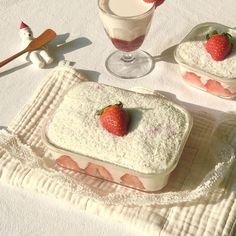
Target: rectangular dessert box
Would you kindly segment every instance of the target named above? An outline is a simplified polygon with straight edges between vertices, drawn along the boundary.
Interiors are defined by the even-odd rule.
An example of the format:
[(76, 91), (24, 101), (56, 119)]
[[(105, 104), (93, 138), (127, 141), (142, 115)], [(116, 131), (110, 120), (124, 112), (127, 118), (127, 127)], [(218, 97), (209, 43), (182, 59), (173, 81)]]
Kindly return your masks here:
[[(215, 23), (203, 23), (198, 25), (193, 28), (190, 32), (179, 44), (176, 48), (174, 55), (175, 59), (179, 66), (183, 79), (187, 84), (219, 97), (227, 99), (234, 99), (236, 96), (236, 78), (228, 78), (217, 76), (211, 73), (209, 73), (199, 68), (195, 65), (191, 65), (184, 61), (178, 55), (177, 51), (180, 45), (185, 42), (192, 41), (199, 39), (203, 39), (210, 31), (216, 30), (221, 33), (221, 32), (225, 32), (231, 34), (233, 38), (234, 50), (236, 46), (236, 30), (221, 24)], [(208, 84), (212, 83), (212, 86), (205, 86)], [(235, 71), (236, 69), (236, 63), (235, 66)], [(231, 54), (235, 54), (234, 52)]]
[(188, 112), (180, 106), (176, 105), (177, 108), (187, 116), (188, 120), (187, 126), (187, 130), (182, 141), (173, 165), (168, 169), (161, 173), (148, 174), (139, 172), (122, 166), (105, 161), (97, 159), (96, 157), (92, 157), (76, 153), (70, 150), (66, 150), (52, 143), (49, 139), (47, 135), (47, 129), (49, 124), (53, 117), (53, 112), (48, 118), (43, 126), (42, 131), (42, 140), (49, 150), (52, 156), (56, 163), (62, 167), (76, 171), (98, 178), (113, 182), (124, 186), (129, 187), (146, 192), (154, 192), (159, 190), (163, 188), (167, 183), (170, 175), (177, 165), (182, 152), (191, 130), (192, 126), (192, 118)]

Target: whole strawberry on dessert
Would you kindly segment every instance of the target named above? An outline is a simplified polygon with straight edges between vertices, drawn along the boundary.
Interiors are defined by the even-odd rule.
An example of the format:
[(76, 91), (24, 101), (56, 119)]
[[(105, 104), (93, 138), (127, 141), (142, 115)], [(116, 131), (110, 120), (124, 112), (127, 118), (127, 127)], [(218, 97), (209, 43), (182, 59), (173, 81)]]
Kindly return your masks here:
[(231, 53), (233, 45), (231, 41), (232, 37), (229, 33), (222, 33), (220, 34), (216, 31), (215, 31), (205, 37), (207, 38), (207, 41), (205, 47), (207, 51), (215, 61), (221, 61), (223, 60)]
[(96, 112), (98, 113), (95, 114), (100, 115), (100, 121), (103, 127), (109, 132), (115, 135), (119, 136), (123, 136), (127, 134), (128, 132), (128, 128), (130, 119), (129, 116), (128, 111), (123, 108), (123, 105), (120, 101), (118, 104), (110, 105)]

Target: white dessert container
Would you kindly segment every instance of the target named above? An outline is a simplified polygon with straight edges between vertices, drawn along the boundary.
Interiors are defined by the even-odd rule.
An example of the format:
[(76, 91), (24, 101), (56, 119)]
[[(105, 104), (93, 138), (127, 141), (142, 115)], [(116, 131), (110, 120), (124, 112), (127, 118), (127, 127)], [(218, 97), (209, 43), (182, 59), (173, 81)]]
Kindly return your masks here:
[[(128, 168), (126, 166), (118, 165), (107, 160), (102, 160), (95, 156), (85, 155), (65, 148), (55, 144), (55, 140), (50, 140), (48, 134), (49, 126), (53, 124), (55, 115), (57, 111), (63, 102), (63, 100), (47, 120), (42, 130), (42, 139), (50, 151), (57, 164), (63, 167), (67, 168), (96, 177), (111, 181), (123, 185), (147, 192), (153, 192), (162, 189), (167, 183), (170, 173), (175, 169), (189, 135), (192, 125), (192, 119), (188, 112), (181, 107), (164, 98), (157, 97), (152, 95), (145, 95), (133, 92), (115, 88), (93, 82), (82, 82), (79, 86), (85, 86), (82, 90), (86, 89), (86, 85), (91, 86), (95, 85), (100, 86), (100, 90), (104, 88), (112, 92), (117, 91), (121, 91), (124, 96), (127, 92), (127, 97), (131, 96), (135, 96), (141, 99), (145, 96), (149, 96), (149, 99), (153, 99), (154, 102), (159, 100), (162, 104), (168, 103), (169, 107), (175, 110), (184, 117), (184, 124), (180, 141), (176, 147), (176, 151), (174, 154), (173, 160), (166, 170), (160, 171), (158, 170), (153, 173), (147, 173)], [(107, 134), (111, 136), (111, 140), (116, 139), (124, 139), (127, 137), (115, 137), (110, 134)], [(96, 132), (106, 132), (102, 127)], [(88, 88), (91, 94), (91, 87)], [(59, 132), (57, 136), (61, 136)], [(93, 115), (92, 119), (95, 119)], [(135, 148), (134, 146), (129, 148)], [(133, 131), (129, 133), (135, 132)]]
[[(180, 43), (176, 48), (174, 56), (176, 61), (179, 65), (182, 76), (185, 82), (190, 85), (197, 88), (210, 93), (219, 97), (230, 99), (234, 99), (236, 96), (236, 33), (236, 29), (231, 28), (217, 23), (204, 23), (198, 25), (194, 27), (191, 31)], [(217, 72), (217, 65), (221, 66), (227, 73), (227, 62), (220, 62), (214, 61), (208, 53), (200, 48), (204, 54), (203, 57), (199, 57), (199, 60), (196, 58), (190, 62), (180, 54), (184, 43), (201, 42), (204, 46), (206, 35), (216, 30), (220, 33), (225, 32), (231, 34), (233, 38), (233, 48), (231, 53), (228, 57), (230, 58), (230, 70), (232, 73), (232, 75), (225, 75)], [(213, 66), (212, 72), (209, 68), (209, 64), (213, 64), (212, 68)], [(185, 55), (188, 54), (186, 49)], [(194, 52), (189, 52), (189, 55), (192, 53)], [(192, 62), (195, 60), (195, 63)], [(228, 60), (227, 58), (224, 60)]]

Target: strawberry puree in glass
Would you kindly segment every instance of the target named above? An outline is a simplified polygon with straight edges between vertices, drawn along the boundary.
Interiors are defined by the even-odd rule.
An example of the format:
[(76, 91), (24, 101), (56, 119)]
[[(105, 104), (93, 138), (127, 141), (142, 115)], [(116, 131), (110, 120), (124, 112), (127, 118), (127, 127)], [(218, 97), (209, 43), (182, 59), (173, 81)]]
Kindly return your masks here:
[(143, 36), (140, 36), (131, 41), (128, 41), (115, 38), (111, 38), (111, 40), (114, 46), (118, 49), (122, 51), (128, 52), (133, 51), (139, 48), (142, 44), (144, 40), (145, 36), (146, 35), (141, 35)]

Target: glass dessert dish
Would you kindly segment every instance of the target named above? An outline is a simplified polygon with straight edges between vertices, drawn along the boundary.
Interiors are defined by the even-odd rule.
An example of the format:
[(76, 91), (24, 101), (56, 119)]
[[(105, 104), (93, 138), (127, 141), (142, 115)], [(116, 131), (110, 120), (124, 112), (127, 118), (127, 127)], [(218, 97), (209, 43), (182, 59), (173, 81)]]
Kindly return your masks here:
[(136, 51), (142, 44), (149, 30), (153, 14), (155, 10), (155, 7), (153, 3), (147, 3), (142, 0), (98, 0), (99, 12), (105, 31), (113, 44), (118, 50), (112, 53), (107, 59), (105, 63), (107, 70), (114, 75), (123, 78), (136, 78), (141, 77), (149, 73), (153, 69), (154, 65), (152, 57), (147, 53), (143, 51)]
[[(192, 125), (192, 119), (188, 112), (181, 107), (164, 98), (152, 95), (146, 95), (92, 82), (82, 82), (77, 86), (68, 91), (58, 106), (48, 119), (45, 124), (42, 131), (42, 139), (52, 155), (57, 164), (63, 167), (102, 179), (147, 192), (152, 192), (162, 189), (167, 183), (170, 174), (175, 168), (178, 162), (190, 132)], [(108, 104), (113, 104), (117, 100), (122, 101), (131, 118), (128, 134), (122, 137), (116, 136), (110, 133), (102, 127), (99, 119), (96, 115), (96, 109)]]
[[(175, 51), (175, 59), (179, 65), (182, 76), (184, 80), (188, 84), (222, 98), (230, 99), (234, 99), (236, 96), (236, 30), (232, 28), (216, 23), (205, 23), (197, 25), (191, 31), (182, 41), (177, 47)], [(214, 31), (215, 30), (220, 33), (224, 32), (228, 33), (232, 36), (232, 40), (233, 46), (232, 51), (228, 57), (222, 61), (216, 61), (212, 59), (210, 55), (206, 50), (204, 46), (206, 42), (206, 35)]]

